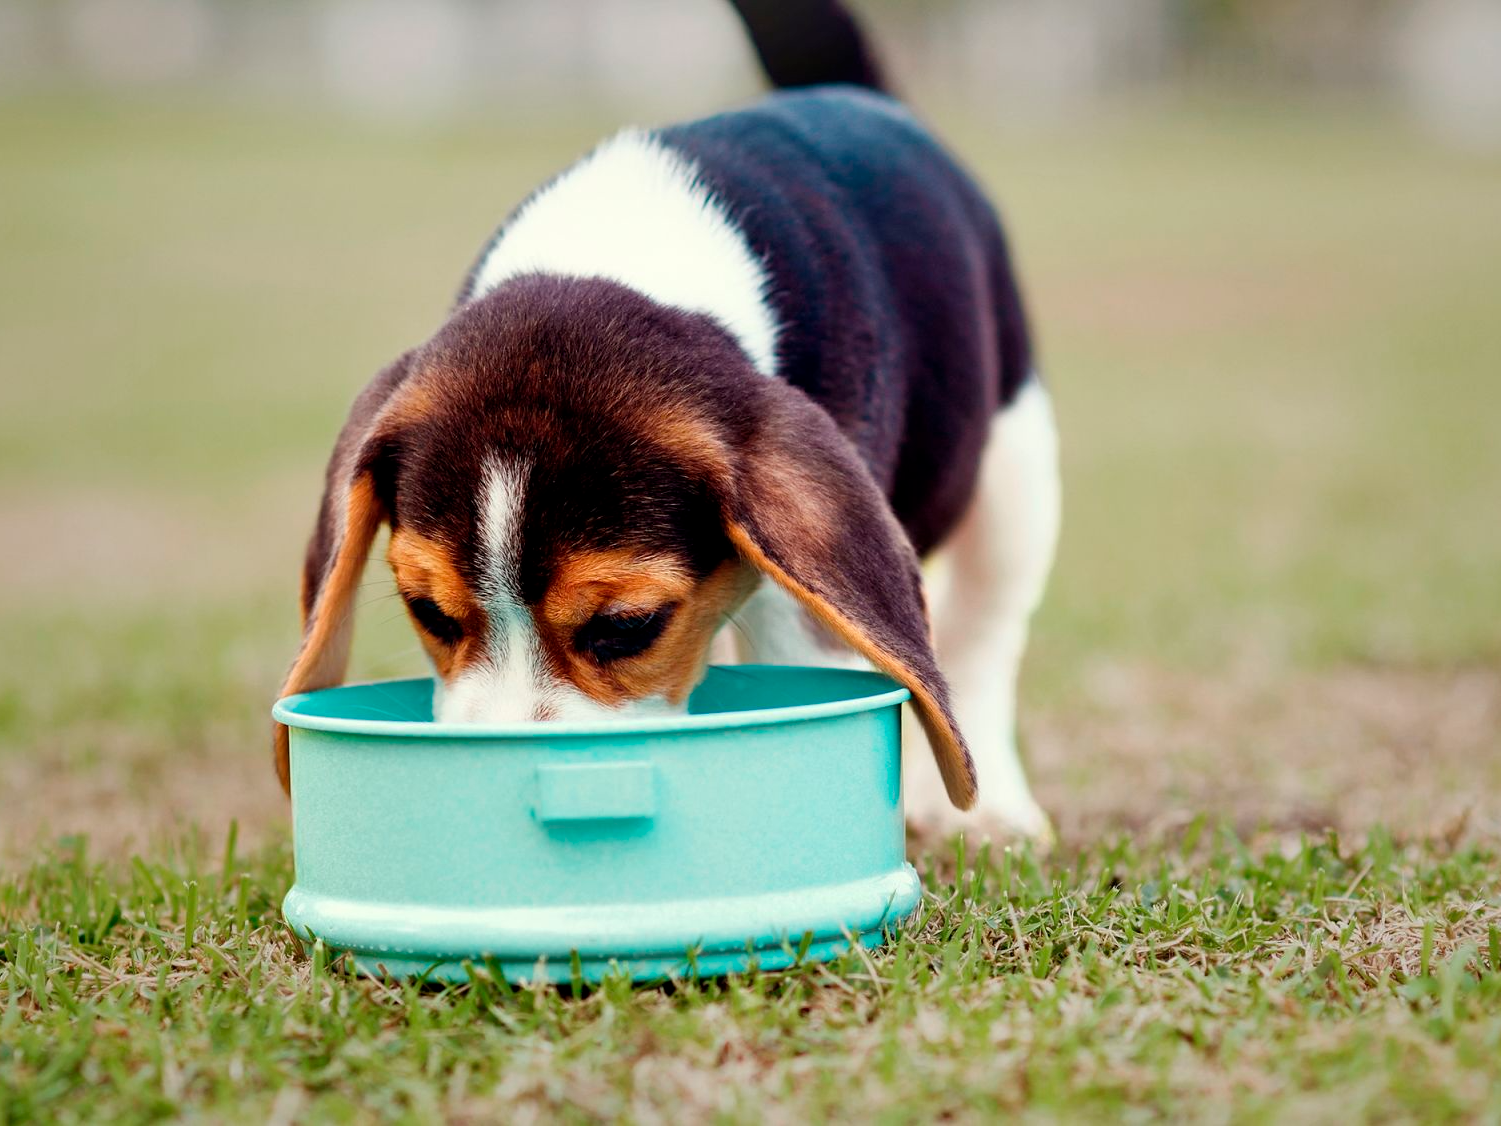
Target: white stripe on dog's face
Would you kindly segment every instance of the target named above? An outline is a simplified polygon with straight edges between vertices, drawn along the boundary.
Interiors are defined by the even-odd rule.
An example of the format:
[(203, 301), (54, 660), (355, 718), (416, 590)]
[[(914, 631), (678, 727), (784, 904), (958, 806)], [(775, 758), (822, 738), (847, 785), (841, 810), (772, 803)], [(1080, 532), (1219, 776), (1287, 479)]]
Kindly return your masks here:
[(496, 724), (554, 719), (584, 719), (671, 711), (661, 699), (636, 700), (616, 709), (598, 702), (549, 669), (533, 613), (522, 601), (519, 589), (520, 558), (528, 463), (493, 461), (482, 483), (479, 538), (481, 585), (476, 592), (489, 624), (482, 655), (457, 672), (447, 683), (438, 677), (433, 714), (438, 722)]
[(496, 461), (490, 465), (481, 486), (479, 541), (481, 583), (476, 593), (487, 617), (488, 635), (484, 640), (484, 655), (460, 671), (449, 684), (440, 689), (434, 717), (443, 722), (500, 723), (526, 721), (545, 717), (558, 693), (547, 672), (533, 618), (520, 599), (518, 585), (521, 527), (528, 467), (525, 463)]
[(490, 463), (481, 486), (480, 550), (482, 554), (480, 562), (488, 584), (477, 593), (486, 604), (497, 601), (519, 604), (519, 566), (526, 485), (530, 465), (521, 461), (504, 461), (497, 459)]

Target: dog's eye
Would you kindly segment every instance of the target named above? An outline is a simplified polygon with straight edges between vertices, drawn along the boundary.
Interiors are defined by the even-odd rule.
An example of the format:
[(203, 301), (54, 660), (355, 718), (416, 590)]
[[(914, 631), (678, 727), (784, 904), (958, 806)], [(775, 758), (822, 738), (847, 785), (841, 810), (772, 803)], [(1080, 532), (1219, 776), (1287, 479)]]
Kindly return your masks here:
[(638, 655), (651, 646), (662, 633), (676, 607), (670, 604), (653, 611), (637, 611), (597, 614), (578, 630), (574, 639), (575, 649), (603, 663)]
[(463, 629), (459, 622), (445, 613), (430, 599), (423, 597), (406, 598), (407, 606), (419, 625), (440, 642), (447, 645), (455, 644), (463, 637)]

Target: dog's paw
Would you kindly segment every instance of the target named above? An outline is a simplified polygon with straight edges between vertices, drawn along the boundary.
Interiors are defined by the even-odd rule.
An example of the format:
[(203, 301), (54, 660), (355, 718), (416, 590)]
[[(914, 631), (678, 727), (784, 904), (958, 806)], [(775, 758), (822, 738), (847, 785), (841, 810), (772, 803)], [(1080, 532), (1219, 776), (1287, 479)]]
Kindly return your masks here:
[(946, 840), (956, 835), (963, 835), (968, 849), (973, 850), (986, 843), (1001, 846), (1027, 842), (1038, 852), (1047, 853), (1057, 840), (1050, 818), (1032, 799), (1005, 805), (985, 804), (982, 797), (982, 804), (969, 811), (961, 811), (950, 807), (932, 808), (908, 814), (909, 831), (922, 838)]

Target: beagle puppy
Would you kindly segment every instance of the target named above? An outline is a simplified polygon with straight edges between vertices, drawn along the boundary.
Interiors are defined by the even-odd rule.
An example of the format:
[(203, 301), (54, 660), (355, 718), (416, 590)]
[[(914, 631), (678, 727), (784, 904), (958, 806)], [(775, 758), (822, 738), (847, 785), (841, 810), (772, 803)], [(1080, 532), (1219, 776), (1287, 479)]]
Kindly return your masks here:
[[(1017, 668), (1052, 559), (1059, 510), (1056, 441), (1049, 398), (1036, 374), (1021, 300), (997, 217), (974, 181), (883, 86), (865, 40), (838, 3), (741, 0), (736, 7), (777, 90), (751, 107), (669, 127), (620, 133), (522, 201), (480, 253), (448, 318), (431, 338), (392, 362), (359, 394), (334, 448), (302, 577), (303, 642), (281, 691), (285, 695), (341, 682), (350, 649), (353, 598), (378, 527), (390, 525), (388, 560), (413, 625), (437, 673), (434, 717), (457, 724), (617, 717), (682, 710), (713, 652), (747, 661), (876, 667), (908, 687), (932, 757), (907, 756), (908, 816), (941, 827), (1048, 834), (1016, 756), (1013, 713)], [(919, 559), (944, 555), (931, 629)], [(288, 785), (287, 731), (276, 729), (275, 760), (282, 786)]]

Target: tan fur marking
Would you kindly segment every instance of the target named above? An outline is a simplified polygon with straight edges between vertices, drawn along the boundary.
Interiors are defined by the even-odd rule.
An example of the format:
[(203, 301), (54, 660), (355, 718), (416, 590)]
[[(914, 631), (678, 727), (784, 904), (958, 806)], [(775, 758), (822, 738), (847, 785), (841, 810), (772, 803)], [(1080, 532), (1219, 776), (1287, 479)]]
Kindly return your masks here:
[[(347, 667), (353, 630), (353, 597), (382, 517), (370, 480), (363, 476), (352, 483), (349, 492), (344, 525), (337, 555), (305, 624), (304, 640), (298, 655), (281, 688), (280, 696), (322, 689), (342, 682)], [(290, 791), (288, 731), (278, 723), (274, 737), (277, 774), (284, 790)]]
[[(387, 515), (380, 510), (371, 479), (362, 473), (349, 483), (344, 524), (337, 554), (314, 605), (309, 606), (309, 582), (305, 572), (301, 581), (304, 641), (279, 693), (283, 696), (335, 686), (343, 681), (352, 644), (354, 595), (377, 530)], [(415, 422), (433, 413), (438, 402), (434, 383), (414, 374), (395, 390), (363, 433), (362, 444), (382, 428)], [(277, 775), (284, 792), (290, 793), (289, 733), (285, 725), (273, 724), (273, 754)], [(339, 459), (347, 434), (342, 434), (334, 456)], [(423, 643), (432, 651), (432, 641), (423, 634)]]
[(426, 597), (435, 602), (443, 611), (461, 622), (472, 612), (478, 611), (479, 605), (471, 589), (459, 573), (450, 549), (441, 542), (404, 528), (393, 533), (387, 555), (399, 588), (408, 595)]
[[(631, 699), (660, 695), (676, 705), (682, 703), (702, 676), (711, 637), (728, 615), (748, 596), (756, 581), (755, 571), (737, 561), (728, 562), (697, 583), (676, 561), (625, 551), (583, 553), (564, 563), (538, 611), (538, 624), (550, 668), (593, 699), (613, 707)], [(601, 665), (573, 649), (573, 634), (594, 615), (612, 606), (651, 611), (671, 604), (677, 607), (661, 636), (642, 654)]]
[(393, 533), (387, 555), (399, 589), (405, 596), (428, 598), (463, 627), (463, 636), (456, 645), (446, 645), (432, 636), (414, 620), (417, 634), (440, 675), (446, 679), (480, 661), (485, 655), (484, 639), (488, 631), (487, 615), (460, 574), (446, 544), (404, 528)]
[(767, 556), (743, 526), (732, 522), (727, 525), (728, 537), (745, 559), (796, 597), (803, 606), (839, 638), (909, 690), (917, 715), (928, 737), (950, 800), (961, 810), (971, 809), (978, 797), (970, 771), (966, 767), (959, 737), (944, 715), (935, 698), (900, 658), (877, 645), (861, 628), (825, 599), (802, 585)]
[(684, 597), (692, 588), (692, 578), (676, 559), (621, 549), (617, 550), (581, 552), (564, 559), (558, 567), (541, 606), (542, 617), (555, 626), (577, 628), (608, 603), (617, 602), (626, 607), (649, 611)]
[(425, 371), (411, 374), (396, 391), (381, 413), (383, 423), (390, 425), (404, 425), (419, 421), (431, 415), (437, 406), (436, 381), (432, 379), (429, 372)]
[(730, 456), (718, 432), (706, 421), (690, 411), (675, 406), (652, 410), (641, 418), (641, 432), (686, 467), (694, 468), (716, 477), (723, 477), (729, 470)]
[(697, 585), (693, 592), (682, 600), (670, 623), (656, 643), (640, 657), (613, 663), (606, 669), (631, 697), (660, 695), (679, 706), (703, 677), (712, 638), (728, 614), (745, 599), (754, 588), (756, 576), (752, 569), (737, 561), (730, 561), (722, 565)]

